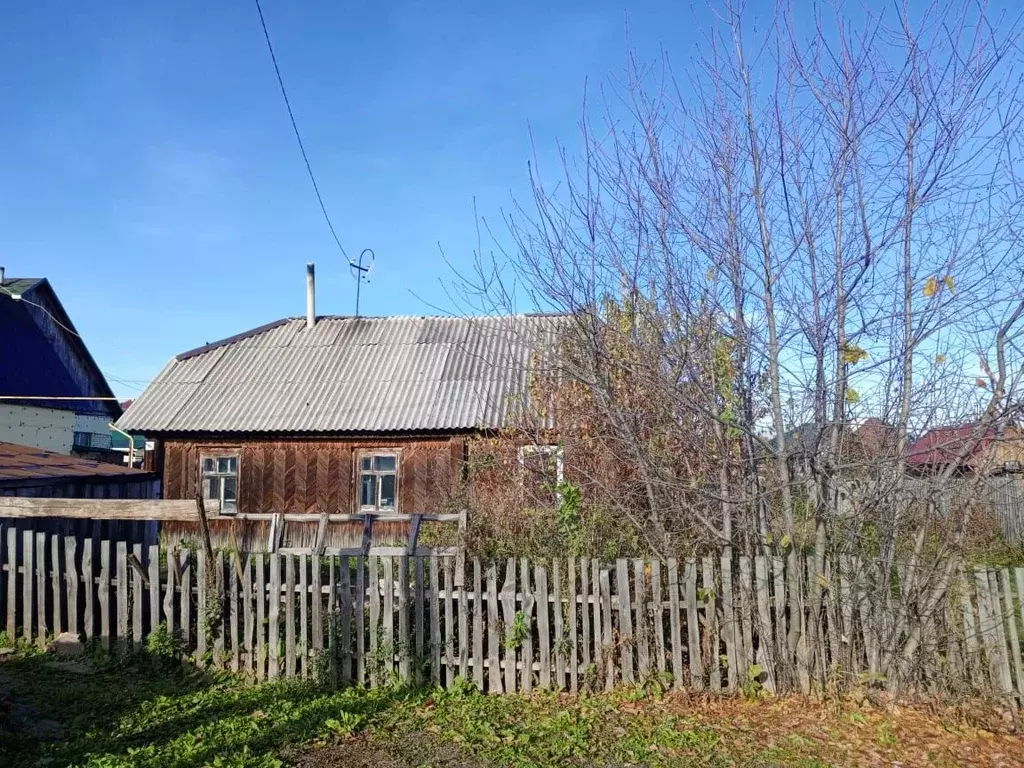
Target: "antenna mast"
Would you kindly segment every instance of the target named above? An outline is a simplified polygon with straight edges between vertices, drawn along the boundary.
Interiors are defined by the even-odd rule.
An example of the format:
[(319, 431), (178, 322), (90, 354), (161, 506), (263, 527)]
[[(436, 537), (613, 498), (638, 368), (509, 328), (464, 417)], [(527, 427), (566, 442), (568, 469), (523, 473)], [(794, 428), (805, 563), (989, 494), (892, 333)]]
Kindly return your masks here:
[[(366, 248), (360, 254), (357, 262), (350, 260), (349, 263), (350, 271), (356, 282), (356, 293), (355, 316), (360, 317), (360, 289), (363, 282), (369, 283), (370, 273), (375, 261), (375, 255), (371, 248)], [(369, 263), (364, 266), (363, 259), (369, 253)]]

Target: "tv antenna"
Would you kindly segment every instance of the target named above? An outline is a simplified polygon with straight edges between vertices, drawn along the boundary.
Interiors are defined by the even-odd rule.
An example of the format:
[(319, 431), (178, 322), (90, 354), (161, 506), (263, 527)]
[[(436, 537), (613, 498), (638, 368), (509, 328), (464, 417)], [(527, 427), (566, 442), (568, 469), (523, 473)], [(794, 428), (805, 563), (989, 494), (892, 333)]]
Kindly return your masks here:
[[(375, 261), (375, 255), (372, 249), (366, 248), (361, 252), (357, 261), (349, 261), (350, 272), (356, 281), (356, 295), (355, 316), (359, 318), (360, 312), (360, 289), (363, 282), (370, 283), (370, 273)], [(363, 259), (369, 253), (369, 263), (364, 265)]]

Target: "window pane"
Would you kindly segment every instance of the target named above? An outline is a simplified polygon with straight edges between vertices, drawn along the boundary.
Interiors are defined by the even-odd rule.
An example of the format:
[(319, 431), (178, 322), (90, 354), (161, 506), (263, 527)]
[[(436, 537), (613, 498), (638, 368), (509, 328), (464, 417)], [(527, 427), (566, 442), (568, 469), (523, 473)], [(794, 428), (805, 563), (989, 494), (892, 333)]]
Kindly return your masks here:
[(219, 499), (219, 478), (208, 478), (205, 483), (205, 499)]
[(376, 456), (374, 458), (375, 470), (382, 471), (395, 472), (397, 460), (395, 456)]
[(230, 502), (232, 503), (236, 501), (237, 493), (237, 479), (233, 477), (223, 478), (223, 500), (225, 503)]
[(217, 459), (217, 471), (220, 473), (226, 473), (230, 472), (229, 465), (230, 459), (223, 457)]
[(228, 472), (237, 473), (237, 457), (228, 457)]
[(370, 456), (366, 456), (361, 459), (361, 466), (362, 470), (367, 470), (367, 471), (372, 469), (372, 459)]
[(207, 458), (203, 460), (203, 472), (214, 472), (214, 460), (211, 458)]
[(360, 502), (361, 506), (365, 506), (376, 507), (376, 477), (372, 475), (361, 475), (361, 489)]
[(395, 509), (395, 494), (396, 478), (394, 474), (380, 476), (380, 508)]

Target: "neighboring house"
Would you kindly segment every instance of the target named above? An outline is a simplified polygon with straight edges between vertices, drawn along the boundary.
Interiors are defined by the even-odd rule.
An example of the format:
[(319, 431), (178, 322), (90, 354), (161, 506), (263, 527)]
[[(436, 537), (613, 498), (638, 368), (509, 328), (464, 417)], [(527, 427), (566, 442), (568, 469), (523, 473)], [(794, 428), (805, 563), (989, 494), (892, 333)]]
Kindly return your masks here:
[(122, 411), (104, 377), (47, 280), (32, 278), (5, 278), (0, 267), (0, 433), (0, 440), (57, 452), (119, 462), (121, 456), (110, 451), (110, 422), (120, 416)]
[(928, 431), (912, 444), (908, 452), (908, 464), (919, 473), (926, 474), (942, 470), (952, 462), (962, 459), (958, 472), (995, 474), (1006, 473), (1024, 473), (1024, 430), (1014, 426), (1007, 426), (1000, 437), (992, 426), (979, 436), (975, 425), (967, 424), (956, 426), (934, 428)]
[(106, 462), (102, 462), (12, 443), (0, 442), (0, 496), (68, 498), (150, 499), (159, 497), (159, 479), (157, 475)]
[(928, 489), (930, 477), (942, 471), (953, 462), (961, 462), (952, 480), (947, 504), (971, 504), (980, 509), (987, 509), (995, 515), (1003, 535), (1008, 541), (1024, 542), (1024, 430), (1014, 425), (1007, 426), (1000, 436), (994, 427), (978, 435), (976, 425), (969, 424), (931, 429), (913, 443), (908, 452), (908, 464), (918, 475), (923, 489)]
[(551, 349), (560, 317), (546, 315), (523, 315), (504, 317), (328, 317), (280, 320), (176, 356), (118, 420), (118, 428), (145, 435), (156, 450), (147, 454), (147, 465), (162, 473), (165, 499), (190, 499), (198, 494), (218, 503), (219, 513), (434, 513), (451, 510), (458, 501), (470, 437), (499, 431), (528, 395), (529, 372), (537, 367), (537, 350)]

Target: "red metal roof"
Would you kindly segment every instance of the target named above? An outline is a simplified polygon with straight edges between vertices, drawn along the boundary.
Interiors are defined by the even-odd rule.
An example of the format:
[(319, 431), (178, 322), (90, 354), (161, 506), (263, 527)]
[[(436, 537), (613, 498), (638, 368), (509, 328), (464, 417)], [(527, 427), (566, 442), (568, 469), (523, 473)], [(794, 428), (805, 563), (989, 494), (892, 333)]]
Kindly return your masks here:
[(76, 478), (81, 479), (109, 477), (132, 477), (137, 476), (144, 480), (147, 473), (117, 464), (100, 462), (90, 459), (66, 455), (33, 447), (4, 442), (0, 442), (0, 481), (15, 480)]
[[(908, 463), (914, 466), (926, 466), (946, 464), (956, 459), (970, 444), (977, 437), (973, 434), (977, 426), (968, 424), (954, 427), (941, 427), (930, 430), (913, 444), (908, 451)], [(964, 458), (966, 462), (989, 445), (996, 434), (996, 428), (991, 425)]]

